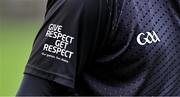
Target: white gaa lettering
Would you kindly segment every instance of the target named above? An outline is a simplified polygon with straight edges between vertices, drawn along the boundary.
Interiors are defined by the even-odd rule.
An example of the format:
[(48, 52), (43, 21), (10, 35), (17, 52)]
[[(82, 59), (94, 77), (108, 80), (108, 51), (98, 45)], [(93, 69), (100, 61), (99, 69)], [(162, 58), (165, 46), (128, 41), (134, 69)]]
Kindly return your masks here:
[(147, 43), (150, 44), (160, 42), (160, 40), (158, 36), (155, 31), (151, 31), (153, 32), (140, 33), (137, 37), (137, 40), (138, 44), (142, 45), (146, 45)]

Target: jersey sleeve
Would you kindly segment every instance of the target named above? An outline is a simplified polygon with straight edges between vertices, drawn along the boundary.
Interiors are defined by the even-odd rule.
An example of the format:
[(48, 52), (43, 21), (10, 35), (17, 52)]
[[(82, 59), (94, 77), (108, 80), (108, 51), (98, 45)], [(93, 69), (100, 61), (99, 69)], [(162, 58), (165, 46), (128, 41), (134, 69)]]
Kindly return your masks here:
[(102, 32), (100, 28), (106, 23), (100, 22), (107, 16), (100, 13), (107, 14), (102, 11), (107, 9), (101, 7), (106, 4), (105, 1), (107, 0), (53, 0), (53, 2), (49, 2), (47, 10), (45, 17), (44, 23), (37, 35), (34, 42), (31, 54), (25, 69), (25, 74), (31, 74), (45, 79), (54, 81), (60, 84), (73, 88), (75, 83), (76, 76), (79, 71), (81, 66), (86, 64), (87, 62), (91, 60), (95, 50), (100, 31)]

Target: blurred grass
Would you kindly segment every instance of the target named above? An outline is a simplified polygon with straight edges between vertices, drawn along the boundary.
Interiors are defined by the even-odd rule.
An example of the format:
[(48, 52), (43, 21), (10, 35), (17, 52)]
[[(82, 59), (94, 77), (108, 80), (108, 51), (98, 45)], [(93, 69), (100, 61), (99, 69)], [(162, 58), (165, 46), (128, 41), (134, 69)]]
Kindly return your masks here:
[(23, 72), (29, 56), (32, 47), (33, 41), (36, 35), (36, 34), (40, 28), (41, 23), (40, 20), (28, 20), (20, 21), (16, 20), (18, 21), (7, 21), (5, 22), (1, 21), (0, 28), (0, 96), (13, 96), (15, 95), (20, 84), (23, 76)]

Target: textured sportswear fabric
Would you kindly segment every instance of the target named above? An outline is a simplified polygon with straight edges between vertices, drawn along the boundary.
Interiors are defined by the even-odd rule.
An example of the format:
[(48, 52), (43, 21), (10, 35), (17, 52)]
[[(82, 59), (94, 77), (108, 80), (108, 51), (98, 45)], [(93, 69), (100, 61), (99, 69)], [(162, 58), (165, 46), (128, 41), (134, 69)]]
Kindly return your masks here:
[(180, 95), (180, 26), (180, 0), (49, 0), (44, 24), (36, 37), (31, 55), (25, 70), (25, 73), (35, 75), (39, 77), (53, 81), (68, 87), (74, 88), (79, 95), (127, 95), (125, 96), (134, 95), (155, 95), (153, 96), (168, 95), (175, 96)]
[(74, 91), (72, 89), (59, 84), (52, 81), (46, 80), (48, 79), (43, 79), (32, 75), (26, 74), (25, 74), (23, 78), (22, 83), (18, 91), (16, 96), (64, 96), (71, 95), (71, 96), (75, 95)]

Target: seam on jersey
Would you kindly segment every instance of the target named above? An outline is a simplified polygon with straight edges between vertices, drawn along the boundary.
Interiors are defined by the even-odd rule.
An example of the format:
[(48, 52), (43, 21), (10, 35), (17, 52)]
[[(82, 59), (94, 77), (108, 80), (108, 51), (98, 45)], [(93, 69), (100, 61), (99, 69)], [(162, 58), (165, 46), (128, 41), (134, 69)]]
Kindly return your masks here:
[(68, 80), (74, 81), (75, 80), (67, 76), (60, 74), (59, 74), (52, 72), (47, 71), (43, 69), (39, 68), (35, 66), (29, 65), (26, 66), (32, 68), (33, 68), (46, 73), (52, 74), (57, 76), (62, 77)]

